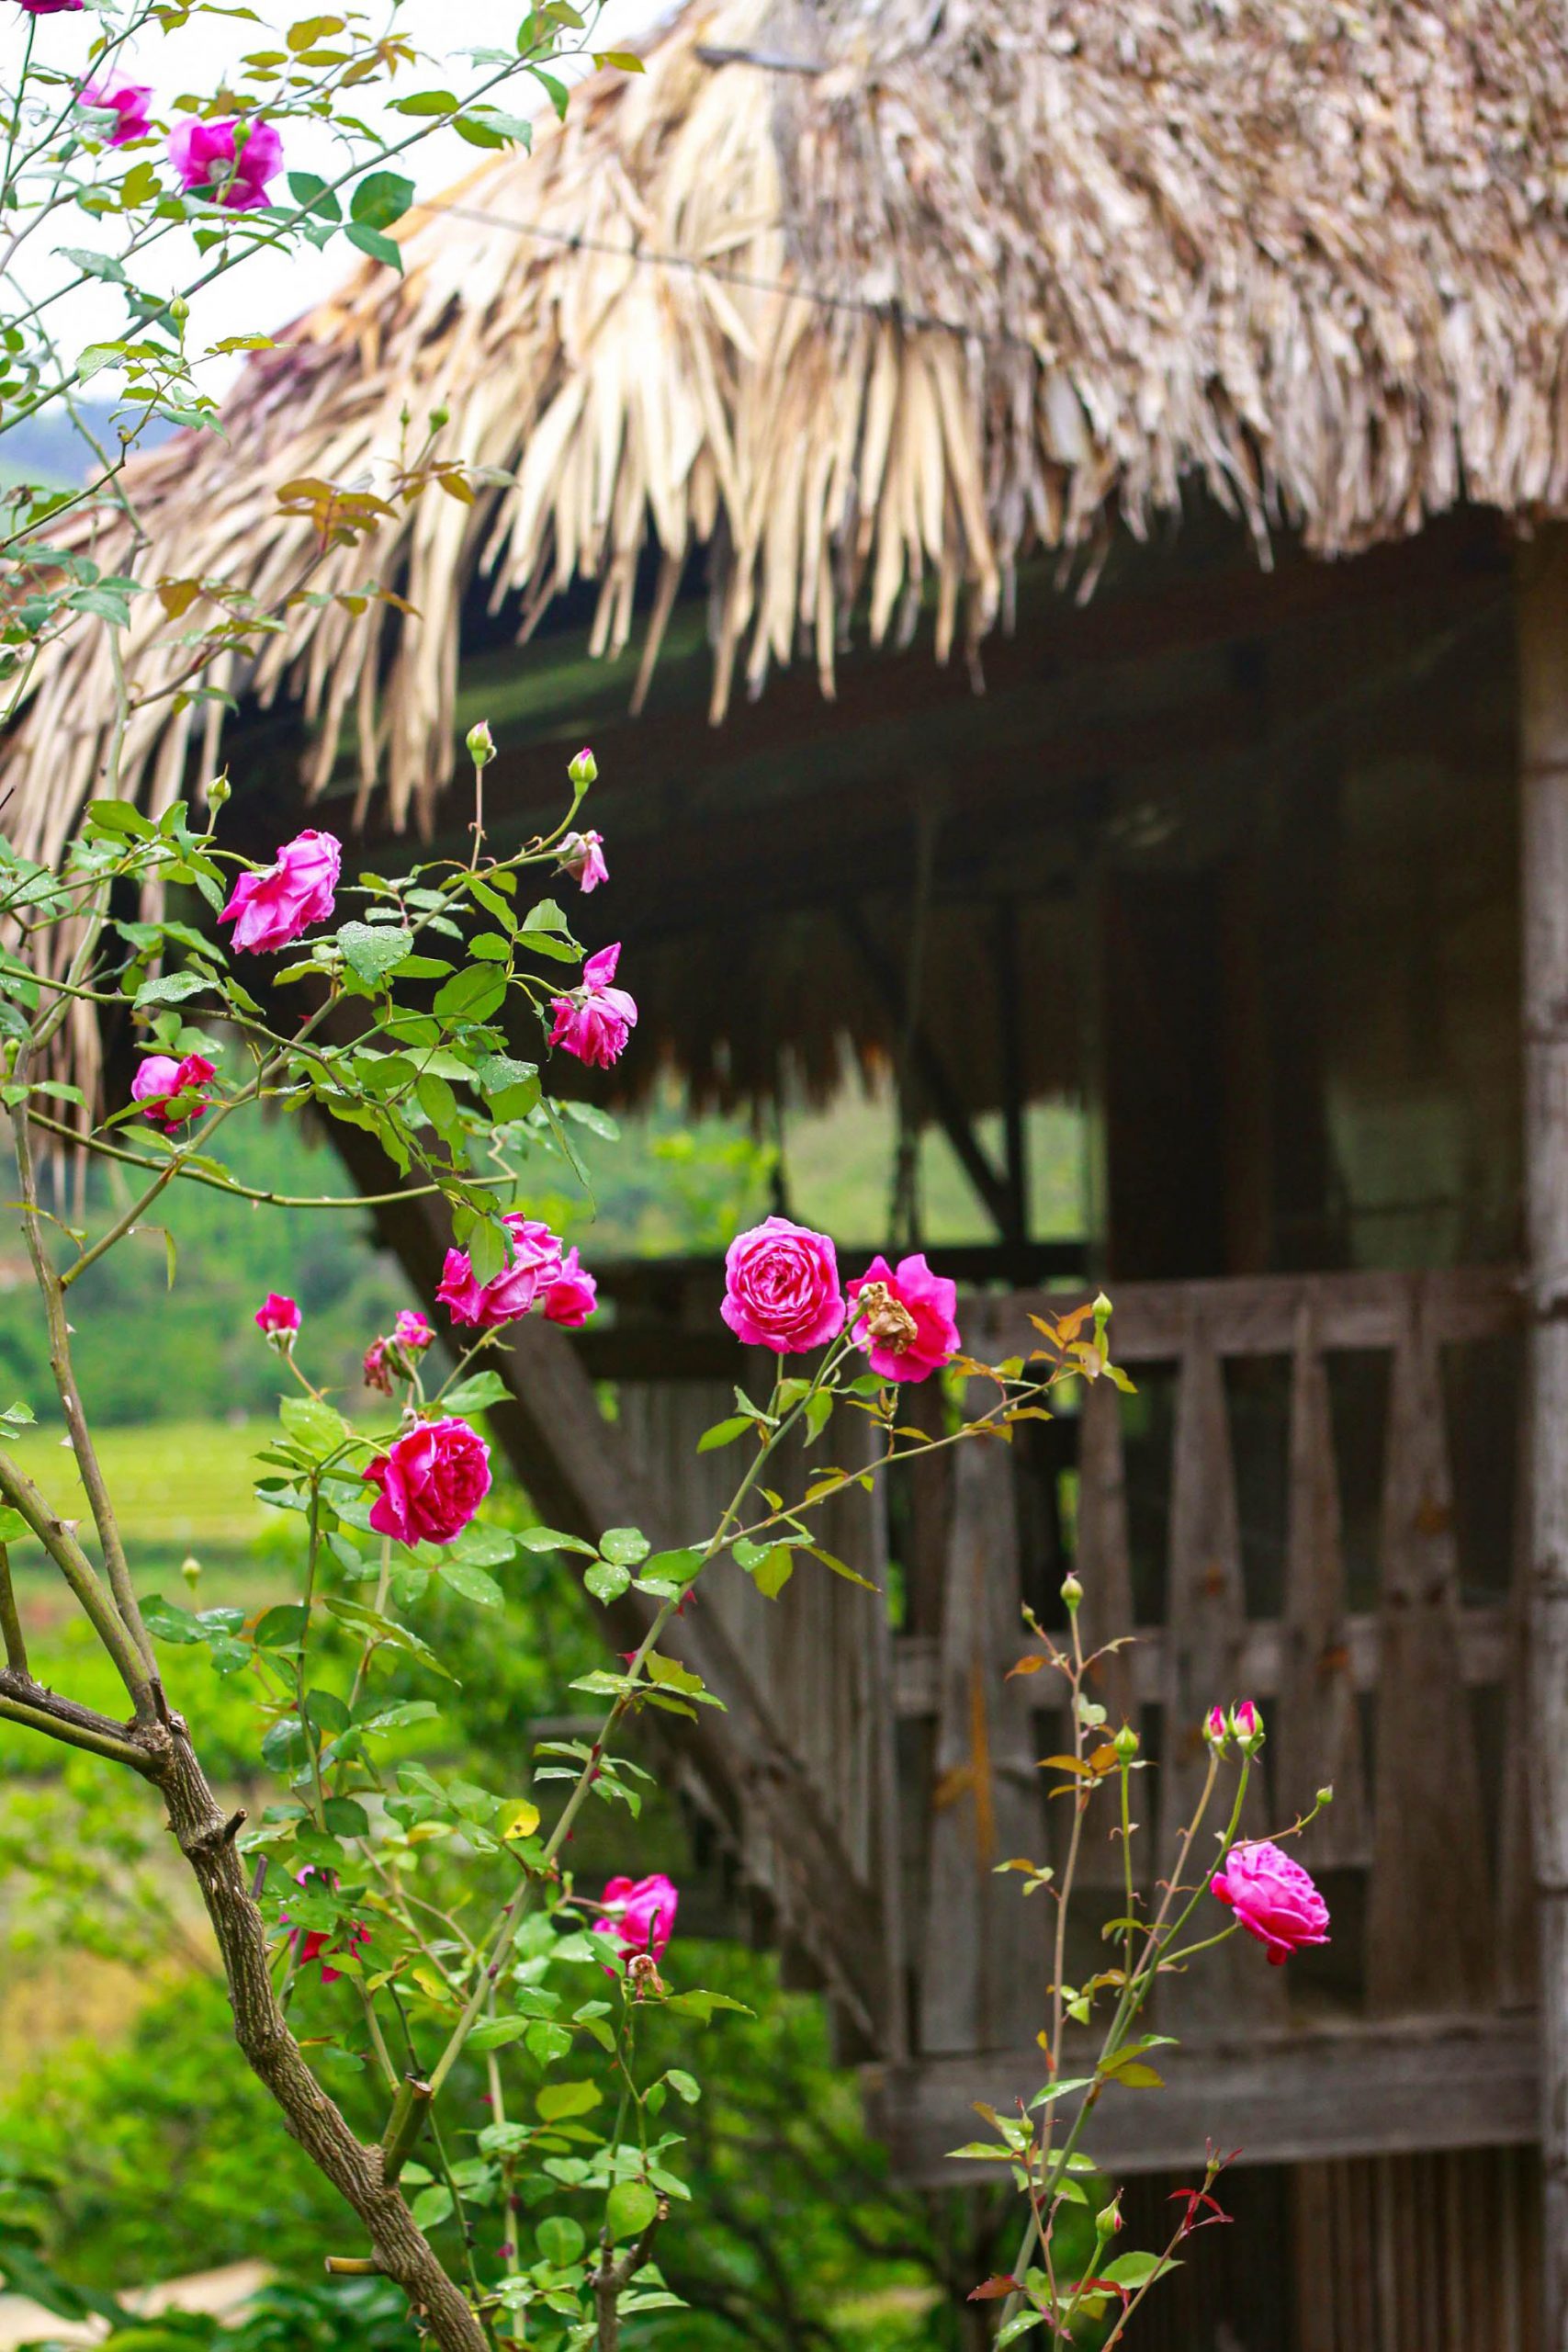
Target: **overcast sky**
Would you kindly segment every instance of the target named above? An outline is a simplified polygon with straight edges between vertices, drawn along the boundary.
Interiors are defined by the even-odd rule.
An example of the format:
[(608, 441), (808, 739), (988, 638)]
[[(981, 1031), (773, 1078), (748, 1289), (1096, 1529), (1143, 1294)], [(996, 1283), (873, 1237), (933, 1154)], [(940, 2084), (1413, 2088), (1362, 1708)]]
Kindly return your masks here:
[[(272, 331), (322, 297), (357, 264), (358, 258), (340, 239), (326, 249), (259, 254), (206, 292), (192, 324), (191, 346), (238, 334)], [(168, 118), (174, 96), (218, 87), (229, 59), (274, 44), (265, 28), (284, 27), (305, 12), (306, 0), (254, 0), (261, 24), (240, 17), (198, 17), (175, 36), (148, 35), (120, 77), (157, 83), (154, 111)], [(401, 0), (395, 21), (435, 63), (417, 78), (406, 71), (395, 86), (399, 93), (429, 85), (462, 89), (474, 71), (453, 53), (455, 29), (465, 47), (513, 45), (525, 0)], [(479, 153), (450, 132), (436, 132), (398, 163), (423, 196), (433, 194), (474, 166)], [(71, 347), (122, 332), (120, 305), (105, 288), (64, 300), (50, 313), (62, 340)], [(65, 269), (52, 249), (104, 243), (88, 219), (70, 213), (24, 254), (23, 283), (33, 300)], [(95, 21), (89, 13), (63, 12), (38, 17), (35, 51), (75, 71), (85, 64)], [(660, 0), (608, 0), (592, 35), (595, 48), (612, 48), (639, 40), (671, 11)], [(288, 130), (290, 166), (326, 170), (333, 151), (330, 135), (301, 125)], [(0, 82), (11, 80), (19, 69), (25, 17), (6, 7), (0, 29)], [(183, 232), (171, 240), (151, 284), (164, 291), (189, 274), (193, 250)], [(539, 110), (527, 94), (536, 86), (520, 78), (513, 96), (495, 101), (529, 114)], [(241, 362), (212, 363), (202, 376), (208, 389), (218, 392)], [(365, 12), (378, 26), (389, 13), (383, 5)], [(570, 80), (589, 70), (585, 61), (561, 73)], [(2, 307), (10, 308), (15, 288), (7, 288)]]

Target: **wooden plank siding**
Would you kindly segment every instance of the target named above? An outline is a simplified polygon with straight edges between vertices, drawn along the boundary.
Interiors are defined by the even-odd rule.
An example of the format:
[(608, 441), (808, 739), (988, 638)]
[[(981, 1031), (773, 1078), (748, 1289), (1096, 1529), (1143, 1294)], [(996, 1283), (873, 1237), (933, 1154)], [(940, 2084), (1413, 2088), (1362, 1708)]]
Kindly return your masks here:
[[(1111, 1323), (1114, 1351), (1150, 1396), (1175, 1382), (1168, 1421), (1102, 1385), (1065, 1402), (1050, 1455), (989, 1442), (935, 1457), (893, 1514), (906, 1631), (882, 1600), (803, 1560), (777, 1603), (727, 1569), (698, 1606), (754, 1678), (760, 1700), (859, 1883), (877, 1894), (886, 1944), (874, 1973), (897, 1995), (863, 2052), (885, 2062), (876, 2099), (899, 2167), (931, 2181), (1007, 2053), (1028, 2052), (1048, 2007), (1050, 1897), (1026, 1901), (995, 1865), (1019, 1852), (1061, 1859), (1036, 1760), (1062, 1742), (1048, 1678), (1006, 1679), (1027, 1638), (1020, 1601), (1043, 1600), (1030, 1534), (1048, 1520), (1023, 1492), (1031, 1476), (1066, 1477), (1072, 1494), (1055, 1498), (1085, 1590), (1083, 1623), (1091, 1641), (1134, 1634), (1098, 1677), (1097, 1696), (1144, 1730), (1154, 1769), (1139, 1784), (1141, 1874), (1153, 1871), (1202, 1761), (1196, 1734), (1206, 1703), (1247, 1693), (1265, 1705), (1271, 1735), (1250, 1830), (1283, 1826), (1329, 1781), (1338, 1794), (1303, 1848), (1336, 1908), (1335, 1944), (1277, 1972), (1242, 1938), (1164, 2002), (1186, 2045), (1166, 2098), (1106, 2102), (1109, 2159), (1156, 2165), (1201, 2153), (1205, 2131), (1246, 2138), (1257, 2161), (1336, 2157), (1529, 2139), (1536, 2129), (1521, 1619), (1515, 1563), (1472, 1555), (1508, 1513), (1459, 1495), (1454, 1365), (1520, 1330), (1519, 1286), (1507, 1268), (1421, 1274), (1336, 1274), (1122, 1286)], [(727, 1456), (695, 1453), (697, 1436), (730, 1405), (727, 1385), (688, 1379), (619, 1385), (620, 1431), (667, 1528), (687, 1537), (712, 1523), (733, 1476)], [(777, 1843), (778, 1813), (743, 1794), (746, 1873), (768, 1891), (780, 1942), (801, 1954), (823, 1949), (812, 1895)], [(1382, 1419), (1368, 1493), (1349, 1496), (1335, 1411), (1337, 1367), (1371, 1352), (1384, 1364)], [(1241, 1502), (1237, 1374), (1272, 1358), (1278, 1495)], [(891, 1544), (885, 1496), (854, 1489), (837, 1506), (829, 1547), (884, 1585)], [(983, 1357), (1030, 1345), (1029, 1313), (1060, 1293), (971, 1295), (960, 1303), (965, 1342)], [(1151, 1559), (1147, 1500), (1150, 1426), (1168, 1429), (1162, 1557)], [(1085, 1879), (1101, 1905), (1121, 1878), (1109, 1817), (1091, 1820)], [(852, 1414), (822, 1444), (839, 1461), (870, 1425)], [(1278, 1560), (1259, 1583), (1259, 1517), (1277, 1532)], [(1340, 2188), (1319, 2183), (1314, 2212), (1339, 2212)], [(1492, 1460), (1486, 1474), (1510, 1486), (1517, 1465)]]

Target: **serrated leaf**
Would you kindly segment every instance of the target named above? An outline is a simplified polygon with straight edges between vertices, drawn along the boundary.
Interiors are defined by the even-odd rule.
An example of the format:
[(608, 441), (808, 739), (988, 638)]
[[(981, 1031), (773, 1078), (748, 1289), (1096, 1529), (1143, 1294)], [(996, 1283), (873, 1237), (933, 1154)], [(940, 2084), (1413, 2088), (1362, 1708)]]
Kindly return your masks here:
[(696, 1451), (701, 1453), (721, 1449), (732, 1443), (754, 1425), (748, 1418), (736, 1416), (718, 1422), (705, 1430), (699, 1439)]
[(612, 2188), (606, 2200), (606, 2225), (613, 2240), (619, 2241), (638, 2236), (656, 2217), (659, 2208), (658, 2193), (644, 2182), (627, 2181), (618, 2183)]
[(342, 925), (334, 936), (349, 968), (360, 978), (373, 985), (387, 978), (410, 952), (412, 935), (409, 929), (352, 921)]
[(500, 1585), (481, 1568), (468, 1562), (446, 1556), (437, 1572), (442, 1581), (463, 1598), (487, 1608), (501, 1609), (504, 1603), (504, 1595)]
[(601, 2102), (602, 2094), (596, 2084), (587, 2081), (546, 2085), (537, 2095), (536, 2104), (541, 2118), (547, 2121), (558, 2121), (590, 2111)]
[(505, 1380), (496, 1371), (485, 1370), (460, 1383), (443, 1396), (442, 1403), (448, 1411), (460, 1414), (476, 1412), (506, 1399), (510, 1393)]
[(348, 226), (344, 232), (349, 243), (365, 254), (401, 274), (403, 264), (400, 247), (379, 231), (365, 224), (356, 222)]
[(619, 1598), (629, 1587), (631, 1580), (630, 1568), (607, 1561), (596, 1560), (588, 1568), (584, 1577), (585, 1589), (596, 1599), (606, 1604)]

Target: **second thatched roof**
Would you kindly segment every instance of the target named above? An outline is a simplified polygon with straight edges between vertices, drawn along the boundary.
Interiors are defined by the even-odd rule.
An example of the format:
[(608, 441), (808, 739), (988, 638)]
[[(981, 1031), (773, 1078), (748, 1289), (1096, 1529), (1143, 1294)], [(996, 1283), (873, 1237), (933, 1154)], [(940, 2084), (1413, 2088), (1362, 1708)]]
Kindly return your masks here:
[[(647, 74), (589, 84), (534, 154), (499, 156), (401, 232), (405, 276), (368, 265), (246, 370), (220, 439), (182, 440), (133, 465), (129, 486), (149, 541), (134, 561), (143, 579), (220, 579), (280, 609), (311, 557), (311, 523), (277, 516), (277, 487), (303, 476), (377, 486), (399, 451), (400, 412), (448, 408), (444, 453), (496, 470), (471, 506), (432, 493), (362, 548), (334, 550), (310, 578), (311, 591), (357, 588), (371, 572), (418, 611), (300, 604), (229, 684), (301, 699), (315, 728), (309, 786), (323, 786), (352, 728), (363, 794), (385, 787), (395, 821), (424, 813), (451, 773), (460, 605), (476, 571), (533, 620), (575, 578), (600, 582), (594, 646), (618, 650), (633, 632), (638, 566), (651, 547), (661, 557), (646, 670), (691, 553), (705, 546), (711, 565), (716, 717), (740, 671), (755, 691), (771, 663), (808, 652), (828, 692), (849, 616), (863, 608), (874, 640), (910, 626), (934, 578), (938, 652), (991, 628), (1030, 549), (1092, 548), (1116, 515), (1139, 532), (1196, 477), (1265, 543), (1283, 525), (1328, 555), (1407, 532), (1463, 497), (1526, 516), (1568, 509), (1568, 13), (1551, 0), (1385, 1), (1363, 11), (1337, 0), (833, 0), (813, 6), (694, 0), (647, 52)], [(96, 631), (44, 658), (30, 713), (11, 741), (9, 832), (35, 854), (58, 848), (101, 770), (107, 720), (107, 650)], [(215, 708), (154, 697), (186, 666), (203, 604), (175, 620), (150, 595), (138, 602), (129, 663), (139, 696), (122, 786), (162, 807), (217, 757)], [(125, 525), (92, 525), (104, 566), (127, 566)]]

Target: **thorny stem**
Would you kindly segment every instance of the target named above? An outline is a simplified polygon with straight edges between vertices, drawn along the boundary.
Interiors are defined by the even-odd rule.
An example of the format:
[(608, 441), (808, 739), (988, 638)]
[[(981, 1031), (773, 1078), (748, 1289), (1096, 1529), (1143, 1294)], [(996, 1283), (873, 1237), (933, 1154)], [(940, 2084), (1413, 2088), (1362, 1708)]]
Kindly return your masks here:
[[(1148, 1929), (1142, 1953), (1128, 1977), (1097, 2062), (1095, 2085), (1086, 2093), (1041, 2201), (1054, 2194), (1100, 2092), (1104, 2069), (1120, 2046), (1129, 2026), (1134, 2021), (1164, 1962), (1162, 1938), (1192, 1847), (1213, 1795), (1218, 1773), (1219, 1757), (1212, 1747), (1204, 1785), (1194, 1814), (1181, 1833), (1176, 1860), (1158, 1911)], [(1250, 1758), (1243, 1756), (1231, 1816), (1220, 1842), (1220, 1860), (1229, 1849), (1239, 1823), (1250, 1771)], [(1011, 2274), (1021, 2282), (1041, 2230), (1037, 2207), (1031, 2214)], [(1179, 1934), (1203, 1894), (1205, 1882), (1195, 1890), (1168, 1931), (1171, 1941)], [(1024, 2291), (1021, 2284), (1006, 2301), (1000, 2319), (1004, 2328), (1016, 2312)]]

